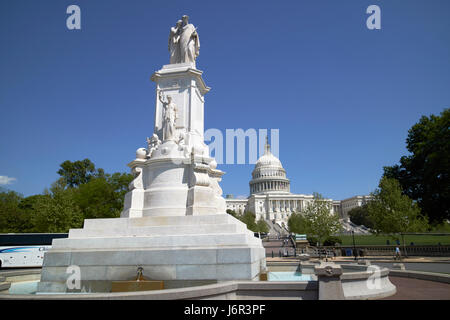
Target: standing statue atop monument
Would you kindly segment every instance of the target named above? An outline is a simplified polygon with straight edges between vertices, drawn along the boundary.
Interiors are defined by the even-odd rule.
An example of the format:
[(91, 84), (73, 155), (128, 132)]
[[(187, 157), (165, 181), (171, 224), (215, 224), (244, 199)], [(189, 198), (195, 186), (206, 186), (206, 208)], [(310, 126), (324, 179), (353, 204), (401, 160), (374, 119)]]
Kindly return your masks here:
[(172, 27), (170, 31), (168, 47), (170, 54), (170, 64), (172, 64), (179, 63), (180, 59), (180, 50), (179, 43), (180, 35), (182, 24), (182, 20), (178, 20), (175, 27)]
[(193, 24), (189, 24), (188, 19), (190, 18), (186, 15), (184, 15), (181, 21), (179, 20), (176, 25), (177, 26), (171, 28), (169, 38), (170, 64), (179, 63), (192, 63), (195, 67), (195, 61), (199, 54), (200, 45), (199, 38), (197, 31)]
[(164, 101), (161, 90), (159, 92), (158, 97), (164, 107), (163, 118), (163, 142), (170, 140), (174, 140), (175, 138), (176, 123), (177, 115), (178, 110), (175, 103), (172, 102), (172, 97), (167, 94), (167, 101)]

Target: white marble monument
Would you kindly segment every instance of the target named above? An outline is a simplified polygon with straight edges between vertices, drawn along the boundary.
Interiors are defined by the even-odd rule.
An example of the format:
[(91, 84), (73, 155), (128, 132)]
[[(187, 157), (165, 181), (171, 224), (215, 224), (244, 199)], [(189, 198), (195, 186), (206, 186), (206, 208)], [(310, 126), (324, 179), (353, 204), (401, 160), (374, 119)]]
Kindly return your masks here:
[(265, 269), (265, 251), (260, 240), (241, 222), (226, 213), (226, 205), (219, 183), (224, 173), (216, 168), (217, 162), (210, 157), (208, 148), (204, 142), (204, 96), (209, 90), (202, 78), (202, 72), (194, 66), (199, 53), (199, 38), (195, 27), (188, 23), (188, 17), (184, 16), (171, 31), (169, 38), (170, 64), (155, 72), (150, 79), (156, 83), (156, 100), (154, 130), (153, 136), (147, 139), (148, 148), (139, 148), (136, 153), (136, 159), (128, 164), (135, 176), (129, 187), (121, 217), (113, 219), (85, 219), (83, 229), (70, 229), (69, 238), (54, 240), (50, 251), (46, 252), (38, 291), (44, 292), (72, 291), (67, 286), (67, 268), (72, 265), (79, 267), (81, 279), (81, 291), (108, 291), (111, 281), (130, 280), (135, 278), (138, 267), (143, 267), (144, 276), (152, 280), (164, 280), (166, 288), (212, 281), (257, 279), (260, 272)]

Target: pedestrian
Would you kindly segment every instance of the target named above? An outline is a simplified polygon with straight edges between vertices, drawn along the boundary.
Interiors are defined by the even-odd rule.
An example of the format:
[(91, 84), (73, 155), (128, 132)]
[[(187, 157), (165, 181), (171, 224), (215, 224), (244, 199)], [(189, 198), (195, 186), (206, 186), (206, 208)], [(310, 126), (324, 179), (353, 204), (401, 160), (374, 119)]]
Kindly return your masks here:
[(401, 253), (399, 247), (397, 246), (395, 250), (395, 260), (400, 259), (401, 257)]

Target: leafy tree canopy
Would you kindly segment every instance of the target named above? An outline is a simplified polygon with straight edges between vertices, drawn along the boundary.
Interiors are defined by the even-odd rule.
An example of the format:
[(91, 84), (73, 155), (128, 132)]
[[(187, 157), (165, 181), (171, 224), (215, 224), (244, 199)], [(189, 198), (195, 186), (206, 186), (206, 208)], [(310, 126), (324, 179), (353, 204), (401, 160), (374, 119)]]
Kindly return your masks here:
[(403, 194), (399, 182), (395, 179), (391, 179), (383, 176), (379, 183), (379, 187), (373, 194), (373, 200), (367, 203), (367, 208), (369, 217), (373, 224), (372, 230), (379, 234), (380, 233), (394, 234), (404, 232), (418, 232), (425, 231), (428, 227), (428, 219), (420, 214), (420, 209), (416, 203), (412, 201), (409, 197)]
[(261, 219), (256, 222), (256, 216), (253, 212), (247, 211), (246, 210), (243, 214), (239, 214), (234, 211), (234, 210), (229, 209), (225, 211), (242, 222), (246, 224), (248, 229), (254, 232), (264, 232), (268, 233), (269, 229), (266, 222), (262, 219)]
[(123, 206), (124, 198), (125, 194), (128, 190), (128, 185), (133, 180), (133, 175), (116, 173), (112, 175), (107, 174), (102, 177), (93, 178), (88, 182), (79, 186), (74, 194), (74, 198), (81, 211), (82, 211), (86, 219), (99, 218), (110, 218), (119, 217)]
[(19, 205), (23, 197), (23, 196), (14, 191), (3, 189), (3, 192), (0, 192), (0, 232), (4, 233), (13, 232), (9, 230), (15, 230), (23, 227), (24, 221), (23, 216), (19, 209)]
[(363, 225), (367, 227), (367, 228), (371, 228), (373, 227), (373, 223), (370, 219), (369, 214), (368, 216), (367, 204), (362, 205), (362, 206), (351, 209), (348, 213), (350, 220), (354, 223), (358, 225)]
[(66, 161), (61, 164), (61, 169), (57, 172), (62, 176), (41, 194), (25, 197), (15, 192), (4, 189), (0, 190), (0, 232), (67, 232), (71, 228), (77, 228), (81, 227), (84, 219), (91, 218), (103, 218), (118, 217), (123, 207), (124, 197), (133, 178), (132, 174), (120, 173), (107, 174), (101, 169), (95, 169), (95, 165), (88, 159), (80, 161)]
[(72, 162), (68, 160), (64, 161), (60, 166), (61, 168), (57, 172), (64, 180), (69, 187), (76, 187), (89, 182), (92, 178), (97, 177), (102, 177), (104, 174), (104, 170), (100, 168), (96, 169), (94, 164), (89, 159), (85, 159)]
[(306, 220), (301, 213), (292, 213), (288, 220), (288, 226), (289, 232), (299, 234), (305, 234), (307, 233), (306, 224), (307, 224)]
[(269, 232), (269, 228), (266, 222), (262, 219), (261, 219), (257, 221), (256, 226), (256, 232), (268, 233)]
[(305, 230), (307, 234), (316, 238), (320, 245), (327, 238), (341, 230), (342, 226), (339, 220), (339, 217), (335, 214), (331, 213), (331, 209), (332, 205), (330, 202), (323, 198), (323, 196), (318, 193), (314, 193), (314, 197), (312, 202), (305, 206), (301, 213), (303, 215), (305, 226), (304, 230)]
[(31, 217), (31, 221), (34, 227), (35, 232), (61, 233), (68, 232), (70, 228), (78, 228), (82, 227), (83, 221), (83, 215), (73, 196), (75, 190), (71, 189), (65, 190), (58, 190), (51, 194), (45, 195), (37, 199), (37, 201), (34, 206), (34, 213)]
[(450, 178), (449, 174), (450, 168), (450, 129), (450, 109), (446, 109), (438, 116), (432, 115), (429, 117), (423, 116), (408, 132), (408, 136), (406, 140), (407, 148), (411, 155), (401, 157), (400, 164), (388, 167), (384, 167), (384, 176), (388, 178), (393, 178), (398, 180), (404, 194), (416, 201), (421, 208), (423, 213), (435, 224), (441, 223), (445, 219), (450, 219)]

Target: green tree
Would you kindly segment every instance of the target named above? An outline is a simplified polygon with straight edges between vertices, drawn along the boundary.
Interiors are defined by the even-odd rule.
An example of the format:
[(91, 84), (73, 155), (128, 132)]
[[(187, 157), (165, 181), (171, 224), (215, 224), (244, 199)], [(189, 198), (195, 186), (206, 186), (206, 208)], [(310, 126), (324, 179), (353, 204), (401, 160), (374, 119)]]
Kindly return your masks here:
[(255, 214), (249, 211), (245, 211), (242, 215), (238, 216), (238, 219), (244, 223), (246, 224), (248, 229), (254, 232), (258, 232), (257, 227), (256, 220), (255, 222), (256, 217)]
[(330, 202), (325, 199), (318, 193), (314, 193), (314, 197), (312, 202), (305, 206), (301, 213), (305, 220), (305, 230), (307, 234), (318, 239), (319, 245), (322, 244), (325, 239), (338, 232), (341, 230), (342, 226), (337, 215), (331, 213), (332, 205)]
[(134, 178), (132, 174), (120, 173), (107, 174), (101, 169), (96, 169), (94, 164), (88, 159), (81, 161), (66, 161), (61, 164), (61, 169), (57, 172), (62, 176), (41, 194), (30, 196), (26, 198), (15, 192), (0, 188), (0, 232), (66, 232), (71, 228), (80, 228), (84, 218), (107, 218), (118, 217), (123, 208), (124, 198), (129, 184)]
[(110, 218), (119, 217), (123, 207), (125, 194), (128, 190), (128, 186), (134, 177), (129, 174), (114, 173), (113, 175), (106, 174), (102, 177), (93, 178), (88, 182), (80, 185), (75, 191), (75, 202), (83, 213), (84, 219), (103, 218)]
[(40, 197), (34, 205), (34, 209), (35, 211), (32, 217), (33, 224), (36, 232), (44, 232), (53, 233), (68, 232), (70, 228), (78, 228), (82, 227), (83, 220), (83, 216), (79, 208), (74, 201), (74, 190), (70, 188), (66, 190), (61, 190), (55, 189), (53, 193), (44, 194), (44, 197)]
[(421, 208), (424, 215), (428, 216), (429, 220), (435, 224), (441, 223), (445, 219), (450, 219), (450, 140), (450, 109), (446, 109), (438, 116), (432, 115), (429, 117), (423, 116), (408, 132), (408, 136), (406, 140), (407, 148), (411, 155), (401, 157), (400, 164), (388, 167), (384, 167), (384, 176), (388, 178), (394, 178), (398, 180), (404, 194), (416, 201)]
[(238, 218), (238, 215), (234, 210), (228, 209), (227, 208), (226, 212), (236, 218)]
[(440, 224), (436, 225), (433, 226), (432, 232), (443, 233), (450, 233), (450, 222), (446, 221), (445, 221)]
[(23, 198), (23, 196), (14, 191), (3, 189), (0, 193), (0, 232), (4, 233), (13, 232), (22, 232), (26, 218), (21, 212), (19, 206), (20, 203)]
[(72, 187), (76, 187), (89, 182), (92, 178), (104, 176), (104, 170), (100, 168), (96, 169), (94, 164), (89, 159), (85, 159), (72, 162), (68, 160), (64, 161), (60, 166), (61, 168), (57, 172), (66, 182), (67, 186)]
[(288, 222), (288, 226), (289, 232), (299, 234), (306, 234), (307, 230), (306, 229), (306, 221), (304, 217), (301, 213), (294, 213), (289, 217)]
[(269, 228), (266, 222), (262, 218), (258, 220), (256, 224), (256, 232), (267, 233), (269, 232)]
[(125, 195), (129, 190), (129, 185), (135, 177), (131, 174), (125, 173), (114, 173), (112, 174), (106, 174), (105, 176), (107, 181), (111, 186), (114, 191), (117, 205), (121, 211), (123, 208)]
[(395, 179), (391, 179), (383, 176), (380, 181), (378, 189), (372, 192), (373, 200), (367, 203), (368, 214), (373, 224), (372, 230), (378, 234), (382, 233), (393, 234), (404, 232), (416, 232), (425, 231), (428, 227), (427, 217), (421, 216), (420, 209), (416, 203), (412, 201), (409, 197), (403, 194), (399, 182)]
[(266, 223), (263, 219), (261, 219), (256, 222), (256, 215), (250, 211), (246, 211), (242, 214), (239, 214), (234, 211), (235, 210), (227, 209), (226, 212), (247, 225), (247, 229), (248, 229), (254, 232), (266, 232), (270, 231)]
[(372, 228), (373, 226), (372, 220), (371, 222), (368, 212), (367, 205), (367, 204), (362, 205), (362, 206), (351, 209), (348, 213), (350, 220), (354, 223), (358, 225), (363, 225), (367, 227), (368, 228)]
[(338, 237), (334, 236), (329, 236), (331, 237), (326, 238), (323, 243), (324, 246), (332, 246), (341, 245), (342, 243), (342, 239)]
[(22, 199), (19, 204), (19, 209), (22, 216), (22, 226), (18, 232), (26, 233), (31, 232), (37, 232), (34, 222), (35, 219), (34, 216), (36, 214), (38, 206), (42, 201), (48, 201), (48, 194), (39, 194), (37, 195), (33, 195)]
[(95, 164), (88, 159), (83, 159), (85, 160), (72, 162), (68, 160), (60, 164), (61, 168), (58, 172), (62, 177), (55, 183), (54, 187), (74, 188), (73, 199), (83, 214), (84, 219), (103, 218), (110, 218), (119, 217), (123, 207), (125, 194), (128, 192), (128, 185), (134, 178), (132, 174), (120, 173), (106, 174), (102, 168), (96, 169)]

